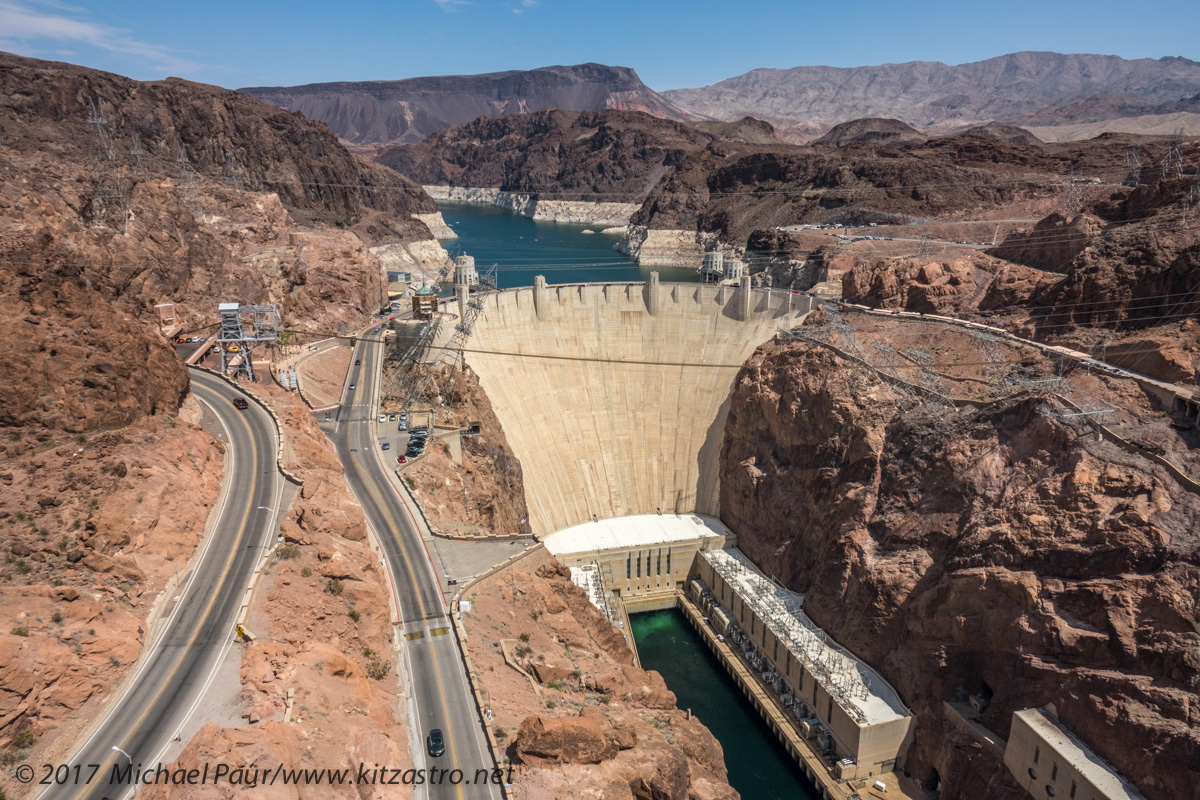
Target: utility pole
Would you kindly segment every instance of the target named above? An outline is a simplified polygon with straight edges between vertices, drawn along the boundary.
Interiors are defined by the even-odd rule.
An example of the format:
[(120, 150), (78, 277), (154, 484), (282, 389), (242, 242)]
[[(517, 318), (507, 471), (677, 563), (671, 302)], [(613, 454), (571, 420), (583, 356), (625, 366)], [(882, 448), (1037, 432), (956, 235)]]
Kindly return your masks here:
[(1129, 143), (1125, 160), (1126, 172), (1126, 176), (1122, 184), (1124, 186), (1136, 187), (1140, 185), (1142, 165), (1140, 155), (1140, 139), (1134, 138)]

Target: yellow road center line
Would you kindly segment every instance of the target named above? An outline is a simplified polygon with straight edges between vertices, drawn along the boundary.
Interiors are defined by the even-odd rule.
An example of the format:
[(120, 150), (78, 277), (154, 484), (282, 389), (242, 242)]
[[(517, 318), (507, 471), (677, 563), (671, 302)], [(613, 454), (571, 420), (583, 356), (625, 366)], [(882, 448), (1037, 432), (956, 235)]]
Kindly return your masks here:
[[(139, 731), (149, 713), (168, 686), (172, 684), (176, 674), (184, 662), (201, 630), (208, 619), (214, 604), (221, 593), (215, 592), (207, 604), (200, 620), (184, 648), (180, 650), (180, 654), (166, 680), (160, 687), (128, 732), (128, 738), (132, 738), (133, 734)], [(242, 516), (239, 526), (236, 546), (232, 548), (223, 568), (218, 586), (222, 585), (226, 580), (231, 565), (240, 547), (251, 510), (250, 505), (253, 501), (251, 492), (245, 511)], [(257, 464), (257, 447), (254, 441), (253, 433), (248, 424), (240, 416), (236, 417), (241, 421), (246, 431), (251, 434), (250, 439), (253, 464)], [(97, 773), (103, 775), (116, 757), (110, 754), (104, 761)], [(84, 797), (91, 790), (97, 786), (88, 786), (81, 793), (77, 794), (76, 798)], [(233, 435), (231, 431), (230, 436), (232, 446)], [(206, 386), (202, 391), (210, 391)], [(220, 396), (213, 392), (219, 400)]]

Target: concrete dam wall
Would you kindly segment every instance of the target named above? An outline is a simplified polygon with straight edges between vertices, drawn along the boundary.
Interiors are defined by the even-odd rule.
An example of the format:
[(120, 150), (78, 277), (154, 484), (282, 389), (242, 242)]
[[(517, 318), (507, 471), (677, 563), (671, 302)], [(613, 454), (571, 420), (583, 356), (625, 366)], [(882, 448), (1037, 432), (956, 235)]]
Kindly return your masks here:
[(497, 292), (486, 296), (467, 348), (528, 356), (467, 353), (466, 362), (476, 371), (522, 468), (532, 531), (542, 536), (590, 520), (639, 514), (694, 513), (718, 516), (718, 460), (728, 403), (738, 371), (757, 346), (810, 309), (811, 297), (748, 288), (693, 284), (659, 284), (655, 275), (650, 283), (546, 285), (540, 277), (535, 287)]

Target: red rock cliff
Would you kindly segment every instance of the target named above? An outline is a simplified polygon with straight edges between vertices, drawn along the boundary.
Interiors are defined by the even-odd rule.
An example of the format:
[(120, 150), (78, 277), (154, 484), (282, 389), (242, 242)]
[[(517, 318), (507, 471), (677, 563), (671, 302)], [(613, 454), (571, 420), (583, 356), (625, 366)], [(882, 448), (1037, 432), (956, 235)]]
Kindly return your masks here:
[(991, 694), (983, 723), (1006, 736), (1014, 710), (1053, 702), (1065, 723), (1153, 800), (1191, 797), (1200, 756), (1200, 717), (1194, 699), (1200, 683), (1197, 625), (1200, 620), (1200, 501), (1154, 464), (1038, 413), (1040, 399), (1019, 395), (979, 409), (937, 416), (918, 409), (901, 413), (890, 390), (866, 372), (848, 370), (828, 351), (766, 345), (743, 371), (730, 406), (721, 470), (721, 516), (739, 536), (739, 546), (768, 573), (806, 595), (806, 609), (817, 623), (884, 674), (915, 713), (918, 725), (904, 765), (918, 781), (940, 778), (942, 797), (1024, 798), (998, 760), (953, 732), (943, 702)]

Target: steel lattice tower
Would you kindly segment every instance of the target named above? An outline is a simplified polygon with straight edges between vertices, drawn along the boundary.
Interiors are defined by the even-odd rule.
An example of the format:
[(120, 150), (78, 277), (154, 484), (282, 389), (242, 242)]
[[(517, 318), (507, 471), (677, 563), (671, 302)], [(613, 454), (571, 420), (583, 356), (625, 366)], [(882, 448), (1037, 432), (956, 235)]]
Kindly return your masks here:
[[(232, 365), (235, 374), (241, 374), (253, 381), (254, 377), (251, 355), (252, 351), (262, 344), (274, 343), (280, 336), (280, 322), (277, 305), (243, 305), (236, 303), (221, 303), (218, 307), (220, 326), (217, 340), (221, 353), (221, 371), (226, 373)], [(240, 364), (233, 364), (236, 356), (240, 356)], [(231, 352), (231, 347), (236, 347), (237, 351)]]

